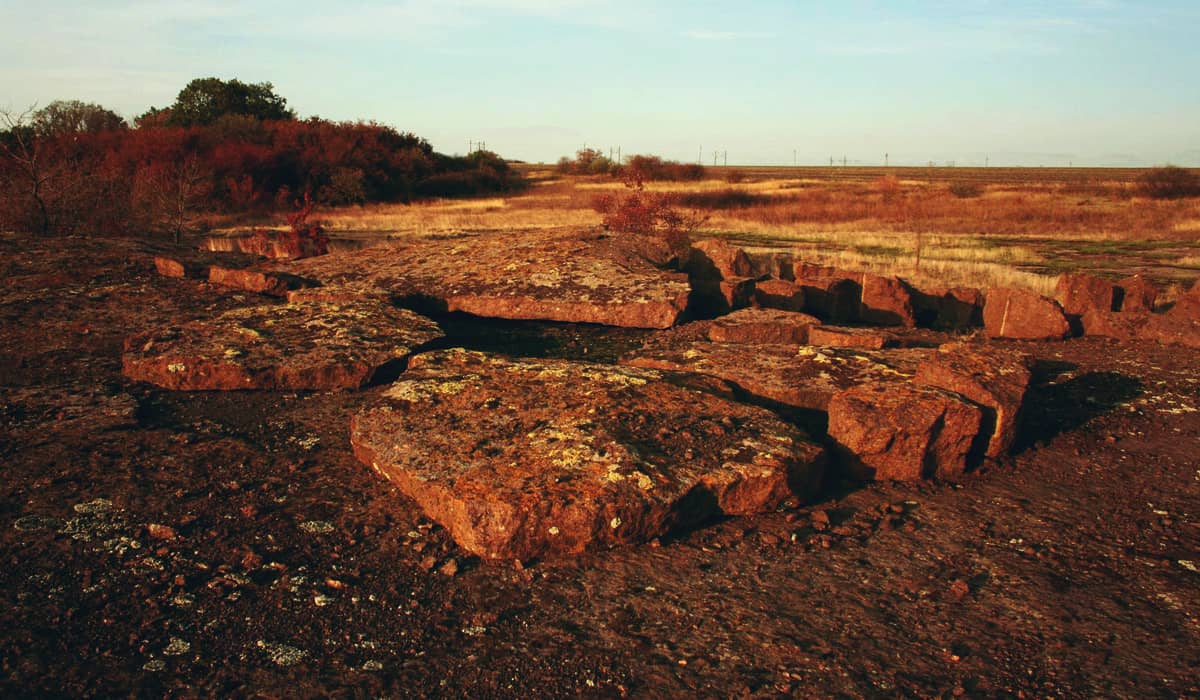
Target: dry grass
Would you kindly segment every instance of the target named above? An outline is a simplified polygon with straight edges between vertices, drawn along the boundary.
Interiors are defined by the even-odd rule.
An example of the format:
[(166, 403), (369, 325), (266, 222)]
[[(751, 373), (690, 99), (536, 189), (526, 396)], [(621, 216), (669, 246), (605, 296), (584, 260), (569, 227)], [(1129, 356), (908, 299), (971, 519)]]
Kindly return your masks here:
[[(1096, 268), (1110, 274), (1138, 270), (1169, 280), (1193, 277), (1200, 255), (1200, 199), (1161, 201), (1132, 196), (1139, 170), (915, 168), (897, 169), (747, 169), (732, 184), (721, 169), (710, 179), (694, 182), (650, 182), (646, 187), (705, 207), (706, 219), (697, 236), (724, 236), (748, 246), (792, 250), (807, 260), (901, 275), (921, 285), (1013, 285), (1049, 292), (1059, 271)], [(406, 205), (383, 205), (336, 210), (321, 217), (332, 233), (397, 237), (463, 231), (543, 230), (596, 226), (601, 218), (591, 208), (596, 195), (623, 188), (620, 182), (607, 177), (559, 177), (549, 171), (527, 171), (533, 185), (515, 196), (472, 200), (445, 200)], [(954, 183), (969, 183), (979, 196), (956, 197), (950, 190)]]

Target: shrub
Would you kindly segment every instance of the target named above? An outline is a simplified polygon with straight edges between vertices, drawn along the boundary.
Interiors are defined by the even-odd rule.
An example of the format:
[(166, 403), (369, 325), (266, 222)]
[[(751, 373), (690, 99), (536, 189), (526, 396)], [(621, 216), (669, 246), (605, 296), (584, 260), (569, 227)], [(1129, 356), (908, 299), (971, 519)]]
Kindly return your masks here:
[(964, 181), (954, 181), (949, 186), (949, 190), (952, 195), (961, 199), (980, 197), (984, 189), (981, 186), (975, 183)]
[(635, 170), (628, 170), (624, 183), (626, 190), (622, 193), (604, 193), (596, 196), (592, 203), (594, 210), (601, 214), (604, 226), (610, 230), (619, 232), (657, 235), (663, 238), (675, 254), (681, 254), (690, 244), (690, 235), (701, 222), (699, 217), (681, 212), (674, 206), (670, 197), (664, 194), (647, 192), (639, 172)]
[(898, 197), (901, 193), (901, 187), (899, 179), (893, 174), (889, 174), (877, 179), (874, 184), (875, 189), (881, 194), (884, 201), (891, 201)]
[(679, 193), (673, 196), (674, 203), (692, 208), (721, 210), (753, 207), (770, 203), (772, 197), (733, 188), (727, 188), (723, 190)]
[(1139, 192), (1145, 196), (1156, 199), (1175, 199), (1187, 197), (1200, 196), (1200, 176), (1190, 170), (1169, 165), (1150, 169), (1138, 179)]

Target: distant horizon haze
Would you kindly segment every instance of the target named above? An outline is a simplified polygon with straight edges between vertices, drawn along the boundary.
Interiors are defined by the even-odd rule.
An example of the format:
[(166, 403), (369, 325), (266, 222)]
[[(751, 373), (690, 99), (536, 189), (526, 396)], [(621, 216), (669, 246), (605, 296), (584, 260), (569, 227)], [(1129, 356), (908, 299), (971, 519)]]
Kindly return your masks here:
[(167, 107), (190, 79), (210, 76), (271, 83), (301, 117), (377, 121), (426, 138), (442, 153), (463, 153), (479, 142), (508, 159), (551, 163), (586, 146), (623, 155), (645, 153), (682, 161), (735, 165), (829, 165), (829, 159), (860, 165), (936, 166), (1135, 167), (1168, 164), (1200, 168), (1200, 41), (1200, 3), (1171, 0), (1150, 3), (1121, 0), (819, 3), (553, 0), (354, 1), (342, 3), (210, 0), (111, 0), (103, 3), (63, 0), (30, 3), (0, 0), (0, 108), (18, 112), (62, 98), (99, 103), (131, 119), (152, 107)]

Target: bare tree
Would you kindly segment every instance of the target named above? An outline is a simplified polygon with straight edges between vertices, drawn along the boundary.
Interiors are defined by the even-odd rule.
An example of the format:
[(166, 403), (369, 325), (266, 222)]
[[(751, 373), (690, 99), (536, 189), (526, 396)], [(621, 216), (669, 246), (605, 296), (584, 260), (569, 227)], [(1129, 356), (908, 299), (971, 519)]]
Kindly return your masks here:
[(212, 190), (212, 174), (193, 152), (171, 163), (147, 165), (139, 169), (135, 176), (134, 199), (137, 208), (146, 214), (151, 225), (171, 234), (174, 242), (178, 243), (184, 231), (195, 224), (195, 215)]
[(13, 181), (3, 197), (28, 197), (36, 213), (35, 228), (43, 235), (49, 234), (52, 228), (48, 196), (58, 171), (49, 161), (30, 123), (36, 107), (32, 107), (17, 115), (7, 110), (0, 110), (0, 127), (4, 128), (0, 136), (0, 154), (5, 166), (0, 171), (7, 170)]

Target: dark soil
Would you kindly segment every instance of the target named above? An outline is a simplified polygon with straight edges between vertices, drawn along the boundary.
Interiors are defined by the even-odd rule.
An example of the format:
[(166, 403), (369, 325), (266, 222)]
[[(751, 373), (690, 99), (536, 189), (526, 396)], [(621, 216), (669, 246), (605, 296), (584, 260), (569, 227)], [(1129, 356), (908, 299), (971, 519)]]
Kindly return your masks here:
[[(839, 485), (822, 502), (761, 517), (724, 520), (664, 542), (528, 566), (486, 564), (467, 555), (391, 486), (352, 459), (348, 444), (348, 417), (377, 391), (178, 393), (130, 383), (120, 373), (121, 342), (127, 334), (260, 301), (195, 282), (156, 277), (147, 244), (79, 239), (38, 240), (0, 236), (0, 432), (0, 696), (747, 697), (797, 696), (1200, 697), (1200, 355), (1193, 349), (1094, 340), (1015, 344), (1040, 359), (1018, 454), (952, 483)], [(452, 318), (452, 341), (520, 354), (615, 358), (641, 337), (635, 332), (530, 324), (476, 324)]]

